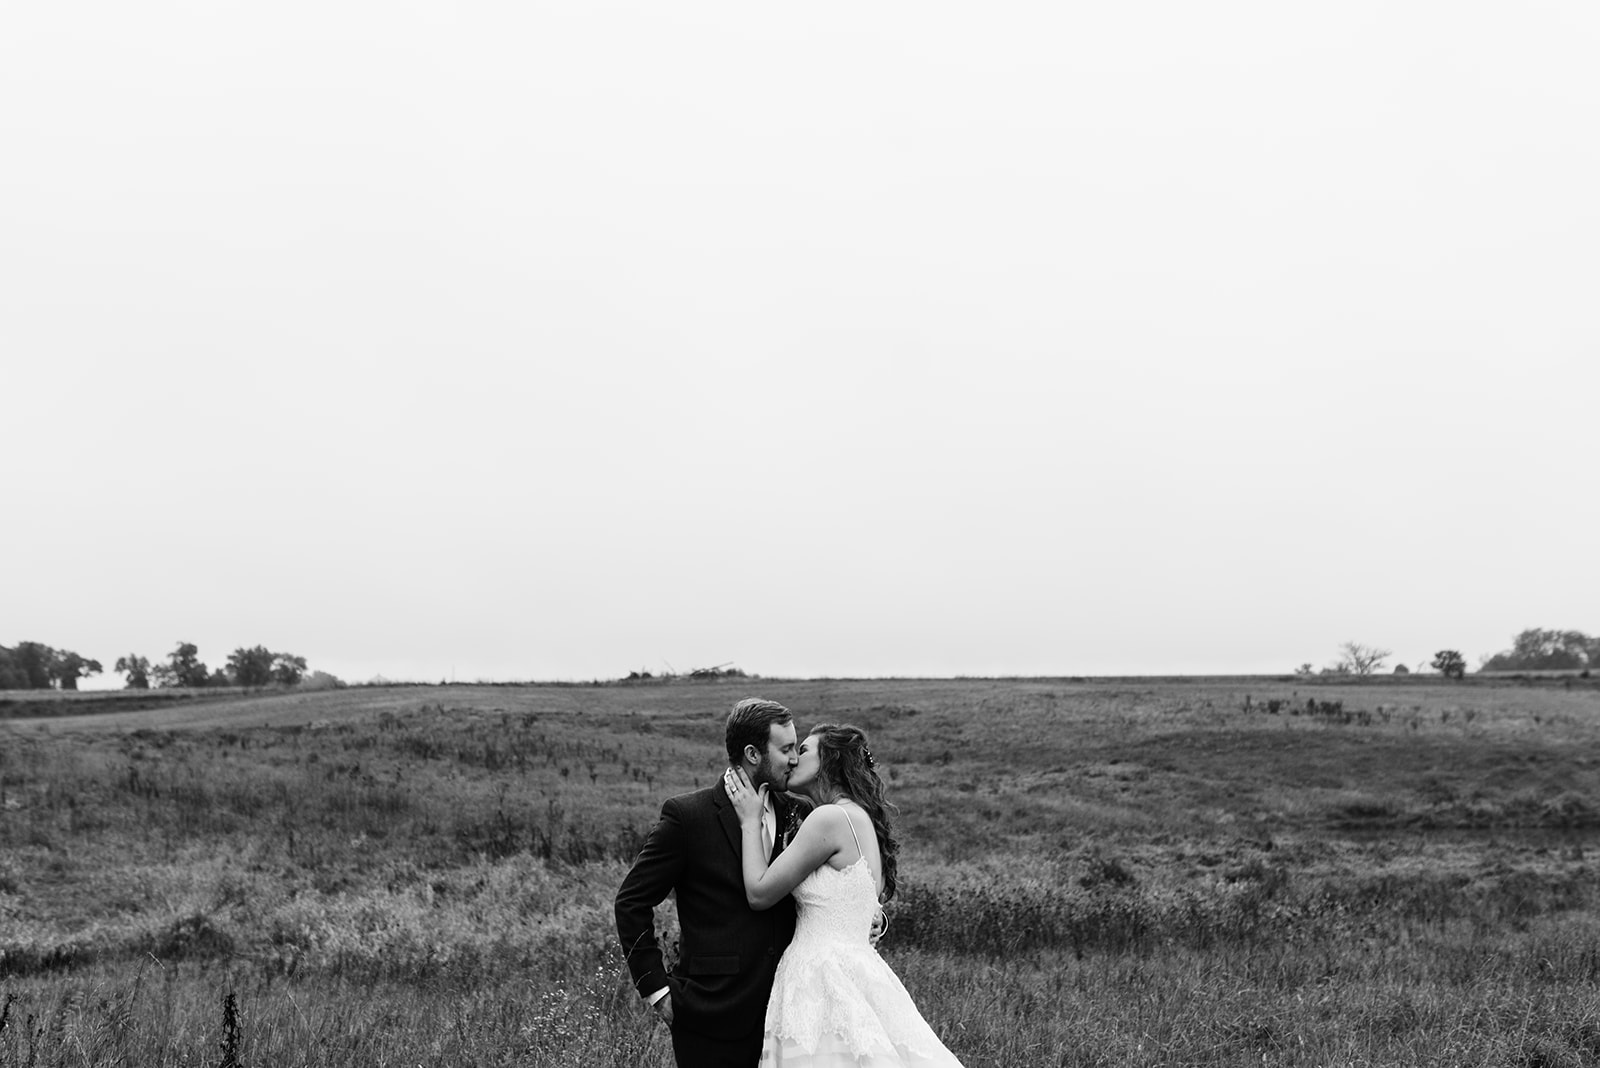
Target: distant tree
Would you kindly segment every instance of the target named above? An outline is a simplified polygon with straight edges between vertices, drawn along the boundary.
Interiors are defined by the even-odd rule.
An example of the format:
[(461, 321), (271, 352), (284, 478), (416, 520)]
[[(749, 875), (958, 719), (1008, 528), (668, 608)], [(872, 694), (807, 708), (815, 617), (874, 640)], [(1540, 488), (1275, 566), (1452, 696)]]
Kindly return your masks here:
[(147, 658), (131, 653), (126, 656), (118, 658), (114, 666), (114, 671), (125, 675), (127, 689), (150, 689), (150, 664)]
[(78, 678), (100, 673), (103, 669), (99, 662), (68, 650), (59, 650), (39, 642), (23, 641), (12, 649), (0, 648), (0, 689), (43, 689), (58, 687), (68, 690), (76, 690)]
[(1436, 652), (1430, 666), (1450, 679), (1460, 679), (1464, 677), (1467, 665), (1465, 659), (1459, 651), (1449, 649)]
[(15, 650), (0, 645), (0, 690), (21, 689), (27, 688), (27, 675), (16, 655)]
[(265, 686), (273, 680), (273, 667), (275, 655), (264, 646), (259, 645), (249, 648), (238, 648), (228, 657), (228, 667), (237, 685), (248, 688), (257, 688)]
[(1340, 646), (1340, 657), (1334, 666), (1337, 671), (1363, 676), (1368, 676), (1374, 673), (1392, 653), (1390, 651), (1348, 640)]
[(1399, 663), (1394, 666), (1392, 674), (1397, 675), (1408, 675), (1412, 672), (1409, 667), (1403, 663)]
[(17, 666), (25, 680), (25, 689), (43, 689), (50, 688), (55, 676), (54, 668), (59, 655), (56, 650), (39, 642), (25, 641), (18, 643), (13, 652)]
[(287, 653), (273, 654), (272, 677), (281, 684), (291, 686), (299, 684), (307, 669), (306, 658)]
[(192, 643), (181, 642), (169, 656), (167, 671), (161, 673), (162, 685), (181, 687), (205, 687), (209, 681), (210, 673), (206, 665), (197, 658), (197, 646)]
[(235, 679), (229, 672), (222, 668), (218, 668), (213, 670), (208, 679), (207, 685), (210, 687), (230, 687), (236, 685)]
[(1598, 643), (1580, 631), (1531, 628), (1523, 631), (1515, 637), (1512, 649), (1492, 655), (1479, 668), (1484, 671), (1552, 671), (1581, 669), (1593, 663), (1591, 656)]
[(78, 678), (100, 674), (103, 670), (102, 665), (96, 660), (83, 657), (73, 651), (62, 651), (57, 656), (53, 665), (53, 673), (57, 682), (62, 690), (76, 690)]

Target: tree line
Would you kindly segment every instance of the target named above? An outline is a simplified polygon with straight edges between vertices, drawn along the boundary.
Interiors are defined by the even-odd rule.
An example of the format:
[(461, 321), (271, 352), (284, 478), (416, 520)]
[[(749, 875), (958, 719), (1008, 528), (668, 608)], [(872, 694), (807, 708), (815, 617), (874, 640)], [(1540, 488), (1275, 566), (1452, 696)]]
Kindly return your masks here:
[[(131, 653), (116, 660), (112, 671), (123, 675), (127, 689), (219, 686), (257, 688), (269, 685), (297, 686), (307, 679), (306, 658), (288, 652), (274, 652), (261, 645), (234, 649), (224, 666), (212, 669), (199, 659), (197, 645), (181, 641), (163, 662), (153, 662), (143, 656)], [(1529, 628), (1514, 636), (1512, 648), (1480, 658), (1479, 672), (1551, 671), (1589, 671), (1600, 667), (1600, 639), (1576, 630)], [(59, 650), (39, 642), (24, 641), (11, 648), (0, 646), (0, 689), (77, 689), (79, 679), (103, 673), (101, 662), (66, 649)], [(1338, 659), (1319, 673), (1369, 676), (1379, 671), (1392, 654), (1389, 650), (1351, 641), (1341, 645)], [(1463, 678), (1468, 665), (1460, 651), (1446, 648), (1436, 653), (1429, 666), (1449, 678)], [(339, 680), (321, 671), (310, 673), (322, 685), (341, 685)], [(1297, 675), (1317, 674), (1308, 662), (1297, 669)], [(1403, 664), (1393, 670), (1398, 674), (1410, 673)], [(629, 678), (651, 677), (635, 673)], [(726, 674), (744, 674), (734, 669)]]
[[(1559, 671), (1577, 671), (1586, 675), (1600, 666), (1600, 640), (1580, 631), (1531, 628), (1516, 634), (1511, 649), (1481, 657), (1478, 672)], [(1391, 650), (1351, 641), (1341, 644), (1337, 660), (1317, 673), (1309, 662), (1295, 670), (1298, 675), (1344, 675), (1370, 676), (1377, 673), (1392, 654)], [(1444, 649), (1437, 652), (1428, 666), (1449, 678), (1462, 679), (1467, 671), (1467, 660), (1458, 650)], [(1393, 670), (1395, 674), (1410, 674), (1410, 669), (1400, 663)]]
[[(261, 645), (236, 648), (229, 656), (225, 666), (212, 669), (199, 659), (197, 645), (181, 641), (164, 661), (153, 662), (142, 655), (131, 653), (116, 660), (113, 671), (124, 676), (126, 689), (223, 687), (261, 688), (268, 685), (297, 686), (307, 679), (307, 659), (291, 653), (272, 651)], [(69, 650), (59, 650), (39, 642), (24, 641), (11, 648), (0, 646), (0, 689), (46, 689), (77, 690), (79, 679), (103, 673), (102, 663)], [(338, 680), (322, 672), (312, 672), (312, 678), (337, 686)]]
[(1512, 648), (1483, 658), (1478, 671), (1580, 671), (1600, 669), (1600, 637), (1591, 637), (1577, 630), (1535, 629), (1522, 630), (1515, 638)]
[(39, 642), (23, 641), (13, 648), (0, 646), (0, 689), (36, 689), (57, 688), (76, 691), (78, 679), (102, 673), (100, 661), (84, 657), (70, 650), (58, 650)]

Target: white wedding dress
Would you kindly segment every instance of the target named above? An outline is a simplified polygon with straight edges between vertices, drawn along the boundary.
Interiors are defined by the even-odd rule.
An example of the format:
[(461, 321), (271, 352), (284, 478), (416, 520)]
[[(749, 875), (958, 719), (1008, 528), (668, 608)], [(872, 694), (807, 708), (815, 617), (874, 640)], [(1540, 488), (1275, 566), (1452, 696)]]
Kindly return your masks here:
[(864, 855), (844, 870), (822, 865), (792, 891), (798, 909), (795, 936), (780, 960), (766, 1016), (761, 1068), (962, 1068), (923, 1019), (903, 985), (870, 943), (869, 936), (878, 907), (876, 879)]

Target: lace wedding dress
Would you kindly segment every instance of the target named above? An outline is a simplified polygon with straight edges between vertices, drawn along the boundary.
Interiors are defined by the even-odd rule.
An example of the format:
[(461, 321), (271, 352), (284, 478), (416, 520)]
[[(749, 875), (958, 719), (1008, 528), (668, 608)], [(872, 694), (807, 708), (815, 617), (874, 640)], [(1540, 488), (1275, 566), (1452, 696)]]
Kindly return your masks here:
[(779, 962), (767, 1010), (761, 1068), (962, 1068), (923, 1019), (907, 991), (870, 942), (869, 933), (878, 908), (876, 879), (864, 855), (844, 870), (823, 865), (805, 878), (792, 892), (798, 908), (796, 934)]

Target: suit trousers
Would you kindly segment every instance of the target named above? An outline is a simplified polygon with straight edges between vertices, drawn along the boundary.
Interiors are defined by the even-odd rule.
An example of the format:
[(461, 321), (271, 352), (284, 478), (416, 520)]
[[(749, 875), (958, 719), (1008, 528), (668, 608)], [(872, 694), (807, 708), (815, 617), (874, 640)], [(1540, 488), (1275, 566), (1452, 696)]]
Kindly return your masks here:
[(702, 1035), (680, 1027), (673, 1027), (672, 1038), (675, 1061), (679, 1068), (757, 1068), (763, 1044), (763, 1034), (759, 1030), (742, 1039), (728, 1040)]

